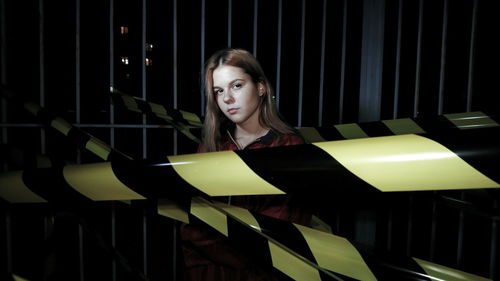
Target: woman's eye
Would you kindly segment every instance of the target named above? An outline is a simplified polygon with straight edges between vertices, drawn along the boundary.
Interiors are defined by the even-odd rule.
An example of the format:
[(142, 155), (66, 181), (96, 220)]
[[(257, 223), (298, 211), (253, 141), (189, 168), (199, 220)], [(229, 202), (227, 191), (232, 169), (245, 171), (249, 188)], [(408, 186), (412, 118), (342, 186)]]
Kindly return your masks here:
[(213, 91), (215, 92), (215, 94), (219, 95), (223, 93), (223, 90), (221, 89), (217, 89)]
[(233, 88), (238, 89), (242, 87), (242, 84), (240, 83), (236, 83), (238, 84), (234, 84)]

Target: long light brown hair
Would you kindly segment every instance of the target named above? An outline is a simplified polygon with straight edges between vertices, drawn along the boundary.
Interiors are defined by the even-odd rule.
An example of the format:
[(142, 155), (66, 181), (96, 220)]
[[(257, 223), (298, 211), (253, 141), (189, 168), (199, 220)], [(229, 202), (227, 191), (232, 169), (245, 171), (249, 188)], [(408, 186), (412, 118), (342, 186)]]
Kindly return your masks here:
[(203, 143), (205, 152), (214, 151), (220, 151), (222, 142), (222, 132), (226, 130), (231, 123), (220, 110), (213, 89), (213, 71), (218, 67), (222, 65), (227, 65), (241, 68), (246, 73), (251, 77), (254, 84), (261, 83), (267, 91), (261, 98), (259, 109), (260, 110), (259, 121), (260, 125), (271, 130), (279, 136), (282, 135), (296, 132), (296, 130), (285, 122), (277, 109), (274, 99), (274, 90), (265, 75), (259, 63), (253, 55), (247, 51), (242, 49), (237, 49), (229, 48), (218, 51), (209, 58), (205, 64), (205, 69), (204, 86), (207, 99), (206, 110), (203, 133)]

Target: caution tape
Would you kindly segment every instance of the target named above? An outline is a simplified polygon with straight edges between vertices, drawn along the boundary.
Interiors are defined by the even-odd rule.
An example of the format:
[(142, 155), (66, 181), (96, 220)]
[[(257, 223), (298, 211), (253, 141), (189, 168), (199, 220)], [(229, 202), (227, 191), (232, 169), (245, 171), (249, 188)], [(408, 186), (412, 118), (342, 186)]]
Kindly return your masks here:
[(200, 119), (197, 115), (185, 111), (174, 109), (168, 109), (164, 106), (159, 104), (149, 102), (134, 96), (127, 95), (115, 89), (110, 93), (111, 99), (114, 105), (126, 108), (128, 110), (159, 118), (172, 125), (173, 127), (186, 136), (197, 143), (202, 142), (190, 130), (189, 125), (197, 127), (201, 127), (202, 123)]
[[(375, 192), (403, 192), (499, 188), (500, 128), (494, 128), (458, 131), (453, 134), (426, 136), (413, 134), (326, 142), (251, 150), (215, 152), (169, 156), (165, 162), (133, 161), (115, 161), (67, 166), (59, 168), (40, 169), (0, 175), (0, 196), (11, 202), (31, 200), (28, 190), (44, 198), (37, 186), (59, 184), (63, 190), (71, 190), (95, 201), (100, 200), (158, 198), (188, 198), (202, 194), (212, 196), (280, 194), (289, 193), (309, 193), (318, 196), (329, 196), (333, 193), (344, 194), (371, 194)], [(45, 196), (59, 196), (55, 189)], [(19, 191), (28, 197), (17, 197)]]
[(126, 159), (130, 160), (130, 157), (118, 151), (113, 149), (108, 145), (102, 141), (83, 130), (72, 125), (62, 118), (51, 113), (47, 110), (34, 102), (23, 100), (17, 97), (8, 89), (3, 86), (0, 88), (2, 95), (11, 101), (20, 105), (29, 112), (39, 119), (40, 122), (64, 135), (75, 145), (80, 148), (86, 149), (102, 159), (106, 161), (111, 159), (122, 160)]
[[(438, 133), (444, 130), (463, 130), (494, 127), (500, 126), (496, 116), (488, 115), (480, 111), (455, 113), (433, 116), (395, 119), (367, 122), (342, 124), (338, 124), (333, 126), (313, 127), (301, 127), (297, 129), (304, 138), (307, 143), (321, 142), (337, 140), (352, 139), (371, 137), (408, 134), (413, 134)], [(191, 139), (199, 143), (200, 141), (189, 132), (188, 125), (196, 127), (202, 127), (203, 123), (203, 118), (194, 113), (176, 109), (167, 109), (165, 106), (147, 101), (140, 98), (128, 95), (114, 89), (111, 93), (112, 100), (116, 106), (120, 106), (134, 112), (155, 116), (175, 125), (174, 127), (186, 135)]]
[[(154, 182), (155, 177), (164, 172), (163, 167), (172, 166), (165, 163), (142, 165), (138, 162), (130, 162), (137, 166), (120, 167), (113, 169), (113, 163), (104, 163), (67, 166), (61, 169), (38, 169), (36, 174), (32, 172), (22, 176), (21, 181), (25, 186), (27, 190), (36, 190), (32, 192), (46, 198), (50, 201), (59, 200), (69, 201), (79, 200), (78, 195), (94, 200), (114, 200), (129, 196), (137, 196), (137, 193), (130, 192), (125, 184), (120, 181), (115, 172), (130, 173), (134, 171), (141, 175), (145, 175), (147, 179), (136, 178), (135, 181), (142, 181), (144, 185), (149, 186), (150, 180)], [(286, 251), (276, 239), (276, 242), (268, 242), (269, 252), (273, 266), (282, 271), (296, 280), (318, 280), (317, 277), (324, 278), (326, 273), (309, 262), (303, 261), (292, 252)], [(191, 213), (201, 219), (209, 223), (216, 229), (230, 236), (228, 226), (226, 231), (218, 215), (206, 216), (214, 212), (213, 208), (209, 210), (198, 201), (191, 205)], [(437, 266), (431, 263), (414, 259), (424, 265), (430, 271)], [(158, 196), (163, 195), (155, 193), (156, 187), (142, 190), (144, 194), (148, 193)], [(101, 181), (106, 182), (103, 186), (104, 190), (95, 190), (93, 186)], [(190, 165), (189, 161), (185, 161), (176, 164), (181, 165)], [(220, 165), (234, 165), (235, 162), (225, 162)], [(135, 186), (133, 179), (128, 178), (130, 185)], [(312, 147), (312, 144), (302, 146), (296, 146), (293, 148), (306, 147)], [(51, 193), (47, 193), (46, 186), (51, 186)], [(143, 167), (145, 174), (136, 169)], [(220, 159), (228, 158), (219, 153)], [(109, 195), (121, 195), (112, 199)], [(86, 166), (86, 169), (79, 169), (80, 166)], [(78, 192), (71, 191), (75, 186)], [(211, 154), (197, 154), (201, 156), (206, 156)], [(132, 199), (141, 199), (141, 197), (133, 197)], [(280, 147), (281, 151), (288, 147)], [(93, 178), (95, 182), (87, 182)], [(293, 267), (285, 266), (291, 264), (295, 265)], [(182, 184), (178, 183), (171, 186), (177, 186)], [(170, 196), (166, 192), (163, 196)], [(18, 195), (11, 195), (15, 199)], [(353, 141), (341, 141), (345, 143)], [(337, 267), (337, 271), (343, 271)], [(408, 268), (402, 271), (408, 272)], [(449, 268), (448, 273), (453, 271)], [(301, 270), (292, 270), (297, 268)], [(123, 174), (119, 176), (123, 178)], [(2, 182), (1, 186), (5, 186)]]
[(66, 136), (75, 143), (78, 147), (86, 149), (104, 160), (110, 160), (111, 158), (126, 159), (131, 159), (130, 157), (113, 149), (104, 142), (84, 131), (72, 125), (63, 119), (52, 114), (43, 108), (36, 104), (31, 102), (27, 102), (23, 104), (25, 109), (37, 117), (44, 123)]
[(304, 226), (262, 215), (256, 214), (245, 209), (221, 203), (211, 202), (202, 198), (193, 198), (190, 210), (190, 216), (195, 217), (227, 237), (229, 241), (241, 247), (247, 245), (246, 250), (251, 253), (253, 257), (258, 257), (259, 262), (269, 264), (294, 280), (430, 280), (490, 280), (482, 277), (413, 257), (399, 256), (388, 254), (382, 257), (371, 252), (343, 237)]
[(470, 112), (449, 114), (427, 117), (406, 118), (368, 122), (340, 124), (328, 127), (303, 127), (298, 129), (307, 142), (320, 142), (336, 140), (353, 139), (371, 137), (408, 134), (415, 134), (438, 133), (443, 131), (464, 130), (494, 127), (499, 127), (500, 124), (495, 120), (496, 116), (487, 115), (480, 111)]
[[(54, 169), (38, 169), (19, 176), (19, 174), (11, 174), (11, 179), (8, 179), (4, 182), (0, 181), (0, 187), (5, 186), (3, 183), (20, 183), (25, 189), (20, 191), (20, 193), (32, 191), (31, 195), (39, 195), (37, 200), (41, 198), (43, 199), (48, 197), (50, 202), (60, 196), (60, 200), (69, 200), (85, 198), (92, 200), (116, 200), (114, 199), (109, 199), (109, 194), (106, 193), (116, 194), (124, 197), (131, 196), (143, 196), (143, 198), (150, 198), (147, 196), (169, 197), (170, 193), (165, 191), (158, 193), (154, 188), (142, 189), (137, 184), (137, 180), (141, 180), (140, 178), (127, 176), (123, 173), (130, 172), (136, 169), (130, 169), (131, 167), (135, 168), (139, 167), (148, 173), (144, 174), (148, 180), (153, 182), (161, 177), (160, 175), (163, 171), (162, 167), (170, 166), (174, 166), (173, 170), (186, 182), (196, 176), (196, 170), (211, 168), (205, 161), (209, 160), (213, 163), (222, 163), (217, 167), (223, 168), (229, 165), (239, 166), (241, 161), (236, 157), (228, 156), (228, 154), (220, 154), (216, 157), (211, 159), (210, 157), (201, 161), (195, 157), (191, 159), (191, 155), (181, 155), (180, 158), (169, 157), (170, 163), (150, 163), (145, 165), (135, 162), (130, 162), (126, 165), (122, 165), (111, 163), (102, 163), (86, 165), (72, 165), (69, 167)], [(436, 139), (447, 140), (441, 136), (434, 136), (434, 139), (430, 138), (423, 141), (424, 137), (416, 136), (419, 138), (397, 139), (393, 138), (391, 141), (385, 143), (378, 140), (373, 143), (374, 145), (369, 150), (383, 149), (390, 145), (396, 147), (390, 151), (394, 154), (385, 155), (375, 154), (370, 154), (369, 157), (360, 158), (360, 156), (354, 157), (355, 161), (347, 162), (342, 160), (338, 161), (342, 166), (346, 166), (349, 171), (359, 169), (359, 162), (372, 159), (379, 159), (376, 163), (380, 163), (380, 158), (384, 162), (425, 161), (438, 159), (458, 157), (456, 152), (465, 149), (470, 149), (470, 147), (463, 148), (463, 143), (451, 143), (455, 145), (454, 153), (449, 154), (449, 151), (436, 147), (433, 143)], [(307, 265), (298, 262), (295, 268), (303, 268), (300, 270), (291, 270), (285, 265), (294, 261), (293, 257), (297, 258), (297, 255), (288, 256), (286, 251), (274, 242), (269, 244), (271, 256), (275, 258), (276, 262), (273, 259), (273, 265), (289, 276), (297, 280), (304, 280), (301, 276), (294, 274), (303, 274), (304, 271), (311, 272), (314, 276), (314, 270), (307, 269)], [(361, 144), (354, 142), (344, 141), (343, 143), (333, 142), (341, 145), (339, 150), (336, 145), (325, 143), (321, 143), (310, 145), (296, 146), (296, 148), (301, 147), (306, 149), (300, 153), (311, 152), (310, 147), (317, 147), (324, 151), (333, 158), (346, 159), (351, 159), (356, 153), (356, 147)], [(253, 172), (255, 169), (248, 165), (246, 168), (242, 166), (235, 169), (234, 171), (245, 175), (242, 179), (258, 183), (258, 188), (251, 191), (257, 194), (262, 194), (262, 192), (270, 192), (265, 194), (274, 194), (286, 192), (292, 192), (296, 190), (292, 189), (283, 191), (272, 184), (267, 185), (265, 182), (270, 181), (256, 173), (257, 177), (253, 175), (246, 175), (249, 169)], [(498, 159), (498, 131), (488, 130), (487, 136), (493, 132), (493, 138), (490, 142), (474, 143), (475, 147), (482, 146), (486, 152), (492, 156), (492, 159)], [(211, 181), (208, 181), (209, 184), (205, 186), (206, 190), (199, 189), (200, 183), (196, 182), (194, 187), (189, 192), (189, 187), (187, 184), (184, 188), (185, 195), (192, 197), (197, 192), (202, 192), (207, 194), (214, 193), (227, 192), (228, 186), (218, 189), (211, 185)], [(108, 182), (104, 185), (113, 187), (105, 192), (96, 190), (88, 184), (84, 183), (85, 179), (89, 179), (85, 175), (95, 176), (96, 182)], [(492, 183), (479, 176), (470, 181), (473, 187), (467, 185), (461, 188), (488, 188), (483, 186), (476, 186), (480, 182), (487, 185)], [(198, 208), (200, 204), (191, 202), (191, 212), (199, 217), (205, 217), (206, 213), (206, 208)], [(390, 189), (384, 190), (380, 189), (371, 181), (364, 180), (374, 176), (369, 174), (365, 175), (361, 176), (359, 172), (354, 174), (376, 188), (383, 191), (409, 191), (407, 190)], [(44, 190), (41, 190), (44, 186), (43, 182), (53, 182), (49, 179), (55, 179), (54, 185), (56, 190), (48, 193)], [(422, 260), (414, 259), (418, 264), (421, 264), (422, 268), (426, 268), (430, 271), (435, 270), (436, 265)], [(244, 157), (240, 154), (236, 153), (246, 165), (249, 159), (258, 159), (259, 155), (253, 155), (249, 154)], [(59, 126), (62, 122), (57, 122), (55, 127), (60, 131), (67, 134), (69, 131), (67, 126)], [(463, 165), (454, 163), (459, 161), (445, 162), (435, 166), (437, 167), (444, 164), (458, 166), (451, 169), (463, 170), (456, 168)], [(269, 149), (267, 152), (276, 150), (274, 156), (280, 155), (287, 151), (278, 151), (287, 147)], [(408, 145), (413, 148), (410, 152), (402, 155), (400, 150)], [(15, 193), (20, 190), (15, 190), (13, 194), (6, 194), (11, 199), (16, 200), (19, 194)], [(216, 229), (224, 231), (224, 227), (219, 224), (212, 226)], [(209, 179), (215, 182), (224, 179), (209, 177)], [(277, 171), (290, 171), (281, 167), (277, 167)], [(283, 175), (277, 174), (271, 175), (272, 178), (278, 178)], [(110, 166), (91, 166), (89, 165), (110, 164)], [(469, 162), (474, 162), (474, 157), (468, 157)], [(488, 171), (495, 171), (494, 169), (482, 167)], [(217, 171), (217, 169), (209, 169), (208, 173)], [(498, 187), (497, 183), (493, 181), (494, 185), (489, 187)], [(183, 169), (190, 166), (194, 167), (194, 169)], [(122, 184), (121, 179), (124, 179), (127, 184)], [(204, 218), (205, 221), (211, 221), (211, 219)], [(135, 188), (126, 189), (131, 185)], [(421, 152), (427, 149), (427, 154)], [(80, 169), (80, 166), (86, 166), (84, 169)], [(383, 187), (385, 183), (383, 182), (379, 185)], [(226, 234), (229, 236), (229, 226)], [(42, 184), (37, 181), (42, 179)], [(241, 182), (236, 182), (236, 184), (241, 185)], [(483, 156), (479, 153), (479, 159)], [(134, 189), (140, 189), (139, 193)], [(321, 277), (321, 273), (322, 271), (317, 274)], [(386, 169), (391, 168), (391, 166), (387, 166)], [(362, 146), (368, 143), (361, 143)], [(308, 280), (318, 280), (316, 279), (305, 279)], [(172, 159), (177, 160), (172, 163)], [(81, 171), (84, 175), (79, 175)], [(449, 272), (454, 272), (450, 268)], [(470, 278), (475, 277), (470, 274)], [(29, 199), (24, 202), (30, 202)], [(364, 155), (365, 152), (359, 153)], [(309, 266), (315, 267), (314, 264)], [(195, 160), (193, 161), (185, 161), (187, 160)], [(493, 161), (485, 161), (489, 163)], [(467, 140), (467, 135), (464, 136)], [(288, 150), (288, 153), (293, 152)], [(467, 174), (471, 177), (472, 174)], [(70, 191), (72, 187), (74, 190)], [(201, 163), (203, 165), (197, 165)], [(191, 164), (197, 164), (194, 166)], [(132, 165), (128, 164), (135, 163)], [(220, 161), (215, 161), (217, 159)], [(179, 183), (181, 182), (179, 178)], [(36, 183), (38, 183), (38, 188)]]
[[(352, 139), (393, 135), (412, 134), (438, 133), (444, 130), (465, 130), (483, 128), (496, 127), (500, 126), (496, 116), (488, 115), (480, 111), (455, 113), (433, 116), (395, 119), (367, 122), (339, 124), (333, 126), (311, 127), (303, 127), (297, 128), (299, 132), (304, 138), (307, 143), (321, 142), (337, 140)], [(111, 94), (112, 99), (115, 105), (121, 106), (131, 111), (156, 116), (170, 123), (178, 124), (180, 126), (175, 128), (186, 134), (190, 138), (199, 143), (199, 140), (191, 134), (186, 126), (189, 125), (197, 127), (201, 127), (203, 118), (193, 113), (181, 110), (173, 109), (167, 109), (165, 106), (150, 102), (133, 96), (127, 95), (115, 89)]]

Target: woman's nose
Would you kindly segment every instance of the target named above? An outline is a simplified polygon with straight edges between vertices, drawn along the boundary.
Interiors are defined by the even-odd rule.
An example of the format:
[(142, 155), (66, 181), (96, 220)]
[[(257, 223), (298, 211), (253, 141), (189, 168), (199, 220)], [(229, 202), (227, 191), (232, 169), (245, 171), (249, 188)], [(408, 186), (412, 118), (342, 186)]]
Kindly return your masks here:
[(233, 96), (231, 91), (229, 90), (227, 91), (225, 91), (224, 94), (223, 101), (226, 103), (231, 103), (233, 100)]

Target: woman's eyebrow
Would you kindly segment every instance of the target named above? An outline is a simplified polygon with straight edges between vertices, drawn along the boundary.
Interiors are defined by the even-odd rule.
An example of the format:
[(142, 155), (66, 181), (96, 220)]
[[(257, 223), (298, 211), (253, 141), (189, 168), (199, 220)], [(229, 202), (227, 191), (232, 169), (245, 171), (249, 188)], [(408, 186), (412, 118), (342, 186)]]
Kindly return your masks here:
[[(237, 78), (235, 79), (234, 79), (227, 84), (230, 85), (231, 85), (238, 81), (244, 81), (244, 79), (242, 78)], [(213, 86), (214, 90), (216, 88), (222, 88), (222, 87), (215, 85)]]
[(230, 85), (234, 84), (236, 82), (240, 81), (244, 81), (244, 79), (238, 78), (237, 78), (233, 80), (228, 84)]

